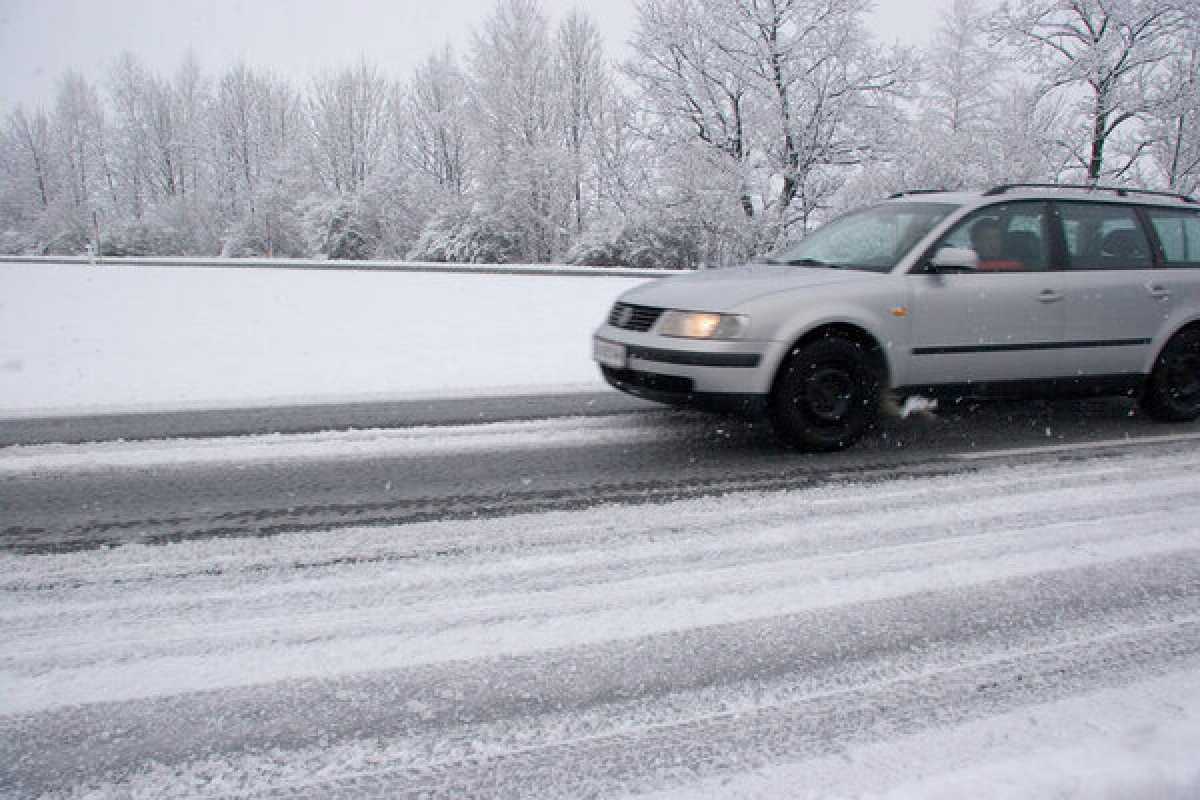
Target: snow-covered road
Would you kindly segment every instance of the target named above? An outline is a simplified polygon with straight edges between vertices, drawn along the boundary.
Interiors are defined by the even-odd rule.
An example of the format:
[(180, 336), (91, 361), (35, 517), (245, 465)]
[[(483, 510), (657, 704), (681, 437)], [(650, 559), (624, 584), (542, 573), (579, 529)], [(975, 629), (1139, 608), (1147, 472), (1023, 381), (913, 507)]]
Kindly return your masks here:
[(982, 460), (960, 474), (693, 499), (680, 502), (255, 538), (195, 541), (51, 555), (0, 555), (0, 792), (23, 797), (51, 791), (69, 796), (580, 797), (656, 793), (666, 797), (994, 796), (998, 797), (1200, 796), (1200, 455), (1186, 438), (1090, 459)]

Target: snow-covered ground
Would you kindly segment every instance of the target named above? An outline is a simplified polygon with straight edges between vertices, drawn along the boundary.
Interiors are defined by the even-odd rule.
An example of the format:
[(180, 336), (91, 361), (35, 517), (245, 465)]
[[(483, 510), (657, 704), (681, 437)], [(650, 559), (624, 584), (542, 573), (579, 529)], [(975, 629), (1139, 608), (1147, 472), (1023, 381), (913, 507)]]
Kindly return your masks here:
[[(1200, 792), (1200, 542), (1200, 455), (1185, 442), (1102, 459), (1025, 465), (987, 464), (963, 475), (485, 520), (120, 548), (62, 555), (0, 557), (0, 760), (31, 783), (79, 797), (296, 796), (580, 797), (659, 792), (665, 797), (1128, 797), (1193, 798)], [(554, 436), (558, 421), (518, 425), (525, 435)], [(227, 460), (238, 460), (236, 441), (222, 444)]]
[(0, 416), (36, 416), (96, 411), (238, 407), (287, 403), (399, 399), (413, 397), (595, 389), (602, 385), (590, 357), (590, 334), (620, 292), (645, 278), (249, 269), (205, 269), (0, 263)]
[[(1122, 449), (1117, 442), (1062, 443), (1048, 448), (938, 455), (962, 471), (931, 476), (517, 516), (120, 547), (44, 555), (0, 554), (0, 797), (429, 797), (890, 798), (1200, 798), (1200, 456), (1188, 431)], [(617, 293), (639, 279), (0, 265), (0, 415), (195, 407), (595, 387), (587, 336)], [(0, 448), (0, 515), (6, 488), (78, 479), (81, 485), (137, 487), (137, 473), (163, 472), (186, 487), (188, 470), (237, 472), (252, 464), (391, 459), (418, 482), (421, 462), (560, 447), (587, 452), (670, 445), (688, 432), (636, 414), (421, 429)], [(99, 509), (109, 501), (100, 493), (76, 500)], [(137, 524), (172, 526), (169, 512)]]

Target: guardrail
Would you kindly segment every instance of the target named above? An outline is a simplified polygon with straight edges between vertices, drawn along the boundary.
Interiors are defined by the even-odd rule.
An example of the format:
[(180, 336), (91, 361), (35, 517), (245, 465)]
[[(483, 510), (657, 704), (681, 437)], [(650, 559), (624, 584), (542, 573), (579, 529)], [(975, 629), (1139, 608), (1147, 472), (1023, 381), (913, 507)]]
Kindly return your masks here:
[(326, 270), (508, 275), (535, 275), (589, 277), (664, 277), (679, 272), (670, 270), (580, 266), (549, 264), (479, 264), (372, 260), (363, 261), (301, 259), (229, 258), (46, 256), (16, 256), (0, 255), (0, 263), (40, 263), (62, 265), (127, 266), (160, 267)]

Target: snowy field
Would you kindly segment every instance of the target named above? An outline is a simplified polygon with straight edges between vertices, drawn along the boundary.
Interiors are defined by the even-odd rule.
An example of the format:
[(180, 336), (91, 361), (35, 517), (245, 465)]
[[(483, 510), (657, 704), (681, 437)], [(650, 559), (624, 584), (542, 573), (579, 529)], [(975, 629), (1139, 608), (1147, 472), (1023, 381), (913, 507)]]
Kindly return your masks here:
[(0, 416), (33, 416), (90, 412), (238, 407), (304, 402), (330, 402), (596, 389), (602, 385), (590, 357), (590, 335), (619, 293), (644, 278), (245, 269), (204, 269), (0, 263)]

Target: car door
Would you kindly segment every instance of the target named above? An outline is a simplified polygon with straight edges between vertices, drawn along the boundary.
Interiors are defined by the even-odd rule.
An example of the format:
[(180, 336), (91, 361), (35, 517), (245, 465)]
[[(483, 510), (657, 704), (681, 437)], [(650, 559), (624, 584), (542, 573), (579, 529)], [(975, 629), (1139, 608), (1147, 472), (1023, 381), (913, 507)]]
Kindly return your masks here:
[[(1063, 338), (1065, 319), (1061, 273), (1052, 269), (1049, 203), (1036, 200), (998, 204), (980, 209), (967, 216), (931, 249), (930, 256), (945, 246), (976, 252), (977, 267), (960, 272), (933, 271), (928, 258), (909, 277), (912, 335), (909, 380), (913, 385), (927, 385), (1014, 381), (1054, 377), (1063, 370), (1061, 355), (1056, 346)], [(998, 252), (985, 252), (982, 233), (999, 233)]]
[(1151, 244), (1135, 206), (1111, 203), (1078, 201), (1055, 201), (1055, 212), (1061, 223), (1065, 244), (1066, 263), (1062, 274), (1066, 315), (1064, 347), (1071, 353), (1070, 369), (1063, 377), (1097, 377), (1126, 375), (1142, 371), (1156, 334), (1170, 314), (1172, 302), (1165, 271), (1156, 267)]

